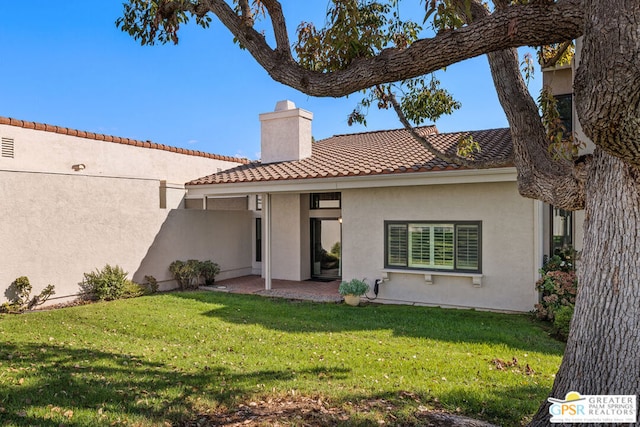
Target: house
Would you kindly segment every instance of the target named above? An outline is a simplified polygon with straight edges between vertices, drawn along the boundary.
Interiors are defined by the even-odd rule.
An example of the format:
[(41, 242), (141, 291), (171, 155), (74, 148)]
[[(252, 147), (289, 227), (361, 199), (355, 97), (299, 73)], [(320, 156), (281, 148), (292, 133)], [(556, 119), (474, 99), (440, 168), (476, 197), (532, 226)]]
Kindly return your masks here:
[[(368, 295), (381, 303), (417, 304), (519, 312), (529, 312), (540, 298), (534, 286), (545, 256), (568, 244), (580, 249), (582, 212), (567, 212), (518, 195), (515, 168), (470, 169), (447, 163), (431, 155), (403, 129), (339, 135), (313, 143), (311, 126), (313, 115), (288, 101), (280, 101), (274, 111), (260, 115), (262, 162), (256, 162), (1, 117), (0, 189), (4, 203), (0, 205), (0, 255), (4, 263), (0, 273), (0, 289), (24, 274), (30, 278), (36, 292), (50, 282), (56, 286), (57, 296), (68, 298), (76, 295), (84, 274), (108, 263), (122, 266), (135, 281), (143, 282), (146, 275), (153, 275), (165, 289), (177, 286), (166, 267), (176, 259), (212, 259), (221, 265), (221, 279), (253, 274), (263, 275), (268, 289), (273, 278), (300, 281), (364, 278), (376, 289)], [(417, 130), (442, 151), (454, 153), (461, 138), (471, 136), (482, 147), (476, 158), (508, 157), (512, 146), (508, 128), (440, 134), (432, 125)], [(572, 68), (545, 70), (545, 81), (565, 103), (564, 115), (579, 127), (570, 101)]]
[[(248, 198), (253, 212), (253, 269), (264, 276), (267, 289), (272, 278), (302, 281), (307, 279), (364, 278), (372, 285), (377, 283), (377, 302), (419, 304), (523, 312), (530, 311), (539, 298), (534, 285), (550, 240), (549, 209), (541, 202), (523, 198), (518, 194), (515, 167), (475, 170), (446, 163), (430, 153), (403, 129), (340, 135), (312, 143), (311, 132), (312, 114), (287, 101), (280, 101), (274, 111), (260, 116), (262, 131), (262, 162), (245, 164), (191, 181), (187, 185), (186, 208), (198, 209)], [(508, 157), (511, 147), (509, 129), (500, 129), (442, 134), (434, 126), (420, 127), (418, 131), (442, 151), (454, 152), (461, 137), (471, 135), (482, 147), (478, 160), (488, 157)]]
[(84, 273), (100, 269), (106, 264), (119, 265), (136, 281), (142, 283), (145, 275), (153, 275), (164, 289), (176, 286), (167, 268), (176, 259), (212, 259), (224, 266), (219, 278), (251, 273), (250, 243), (251, 237), (245, 226), (251, 219), (251, 213), (184, 210), (185, 182), (201, 175), (247, 163), (247, 159), (239, 159), (161, 145), (146, 141), (139, 141), (32, 122), (0, 117), (0, 193), (3, 199), (0, 208), (0, 260), (0, 304), (9, 296), (5, 291), (17, 277), (28, 276), (36, 294), (49, 283), (55, 286), (57, 303), (76, 296)]

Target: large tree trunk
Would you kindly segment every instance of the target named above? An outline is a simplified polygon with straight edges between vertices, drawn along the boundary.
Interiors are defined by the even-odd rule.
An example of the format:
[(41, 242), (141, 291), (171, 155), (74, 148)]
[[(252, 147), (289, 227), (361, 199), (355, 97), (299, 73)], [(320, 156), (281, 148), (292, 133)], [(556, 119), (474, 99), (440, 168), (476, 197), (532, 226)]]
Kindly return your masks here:
[[(598, 149), (595, 154), (586, 189), (586, 215), (582, 256), (578, 271), (579, 289), (575, 310), (565, 354), (551, 393), (553, 397), (563, 399), (568, 391), (575, 391), (584, 394), (640, 395), (640, 170)], [(548, 410), (550, 403), (544, 403), (529, 426), (548, 426), (550, 417)], [(597, 424), (587, 424), (591, 427)]]

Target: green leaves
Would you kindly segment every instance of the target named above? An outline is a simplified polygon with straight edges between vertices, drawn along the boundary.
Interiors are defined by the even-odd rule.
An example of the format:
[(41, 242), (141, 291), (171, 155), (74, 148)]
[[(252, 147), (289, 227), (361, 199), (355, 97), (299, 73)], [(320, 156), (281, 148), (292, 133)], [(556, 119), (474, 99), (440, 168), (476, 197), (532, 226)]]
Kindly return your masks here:
[(548, 150), (553, 156), (557, 160), (561, 159), (570, 160), (574, 158), (578, 155), (580, 149), (584, 147), (584, 143), (573, 136), (565, 127), (560, 116), (557, 106), (557, 101), (551, 92), (550, 88), (546, 86), (542, 88), (538, 101), (542, 114), (542, 121), (547, 133), (549, 144)]
[(452, 30), (462, 27), (467, 20), (471, 20), (471, 0), (464, 0), (463, 7), (459, 7), (459, 1), (455, 0), (428, 0), (426, 6), (426, 14), (424, 20), (425, 24), (433, 16), (432, 23), (433, 29), (437, 32)]
[(457, 153), (458, 156), (468, 159), (473, 159), (474, 152), (481, 152), (481, 148), (478, 142), (474, 140), (472, 134), (467, 134), (460, 137), (458, 142)]
[(569, 41), (562, 43), (558, 43), (539, 47), (537, 52), (538, 56), (538, 60), (542, 68), (557, 66), (569, 65), (575, 54), (575, 45), (573, 41)]
[(366, 114), (370, 106), (374, 104), (380, 109), (387, 109), (391, 107), (389, 98), (392, 93), (401, 93), (400, 107), (404, 116), (415, 125), (419, 125), (427, 121), (436, 122), (443, 114), (450, 114), (461, 107), (460, 102), (456, 101), (451, 94), (440, 86), (440, 81), (432, 74), (428, 80), (424, 77), (406, 80), (394, 85), (381, 85), (366, 91), (363, 98), (348, 118), (348, 125), (356, 123), (366, 125)]
[(303, 22), (298, 26), (297, 33), (298, 39), (294, 45), (294, 49), (300, 63), (305, 68), (316, 71), (327, 72), (343, 69), (356, 59), (375, 56), (386, 48), (406, 48), (417, 39), (422, 28), (412, 20), (404, 21), (400, 19), (397, 0), (385, 2), (354, 0), (332, 0), (332, 4), (327, 13), (327, 25), (319, 30), (313, 23)]
[(135, 40), (139, 40), (142, 45), (153, 45), (157, 42), (164, 44), (169, 42), (178, 43), (178, 37), (177, 33), (181, 25), (189, 22), (190, 16), (194, 17), (197, 24), (208, 29), (211, 19), (208, 15), (195, 12), (197, 3), (192, 0), (130, 0), (123, 4), (123, 16), (117, 19), (115, 23), (118, 28), (132, 36)]
[(531, 53), (525, 53), (522, 60), (520, 64), (522, 73), (526, 83), (528, 86), (530, 80), (534, 77), (535, 69)]
[(428, 120), (435, 122), (444, 114), (450, 114), (461, 107), (460, 103), (454, 99), (448, 91), (440, 87), (440, 82), (433, 75), (427, 83), (423, 77), (403, 82), (403, 95), (400, 103), (404, 114), (414, 124), (419, 125)]

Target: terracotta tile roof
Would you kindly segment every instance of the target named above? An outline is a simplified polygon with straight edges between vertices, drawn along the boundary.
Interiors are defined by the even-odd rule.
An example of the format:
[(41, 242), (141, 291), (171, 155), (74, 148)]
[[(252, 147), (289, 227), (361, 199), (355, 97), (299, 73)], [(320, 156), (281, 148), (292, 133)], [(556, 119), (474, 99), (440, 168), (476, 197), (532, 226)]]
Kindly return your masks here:
[[(258, 162), (240, 166), (189, 182), (188, 185), (258, 182), (301, 179), (376, 175), (463, 169), (463, 167), (443, 161), (431, 154), (404, 129), (397, 129), (335, 136), (313, 143), (311, 156), (303, 160), (262, 164)], [(439, 134), (435, 126), (418, 127), (419, 132), (426, 137), (439, 149), (448, 153), (454, 154), (461, 137), (471, 134), (474, 140), (480, 144), (481, 152), (476, 155), (476, 160), (506, 158), (511, 154), (512, 145), (509, 128)]]
[(246, 164), (250, 163), (250, 160), (192, 150), (154, 143), (150, 141), (142, 141), (126, 138), (83, 131), (35, 122), (26, 121), (0, 116), (0, 124), (55, 133), (83, 138), (109, 142), (140, 147), (161, 150), (181, 154), (239, 163)]

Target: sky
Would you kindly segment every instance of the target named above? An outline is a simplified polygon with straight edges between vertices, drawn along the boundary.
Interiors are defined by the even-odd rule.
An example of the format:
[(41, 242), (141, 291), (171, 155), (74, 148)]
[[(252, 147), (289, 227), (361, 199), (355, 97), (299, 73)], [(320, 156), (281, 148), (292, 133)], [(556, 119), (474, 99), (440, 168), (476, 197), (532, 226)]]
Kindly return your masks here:
[[(214, 17), (210, 28), (205, 29), (192, 25), (181, 28), (179, 45), (142, 46), (127, 34), (116, 28), (115, 22), (122, 12), (122, 0), (41, 0), (19, 1), (0, 0), (5, 16), (0, 27), (0, 116), (43, 123), (225, 155), (260, 159), (260, 129), (259, 114), (273, 111), (277, 101), (287, 99), (314, 114), (312, 134), (316, 140), (340, 134), (399, 128), (401, 124), (393, 111), (369, 110), (366, 127), (360, 125), (348, 126), (347, 117), (360, 99), (359, 93), (340, 99), (311, 97), (272, 80), (250, 55), (232, 42), (232, 36)], [(436, 124), (441, 132), (488, 129), (508, 126), (497, 98), (484, 55), (450, 67), (437, 74), (442, 83), (463, 106), (452, 115), (441, 118)], [(303, 21), (323, 22), (328, 0), (282, 0), (290, 33)], [(529, 86), (532, 93), (539, 93), (542, 77), (538, 69)]]

